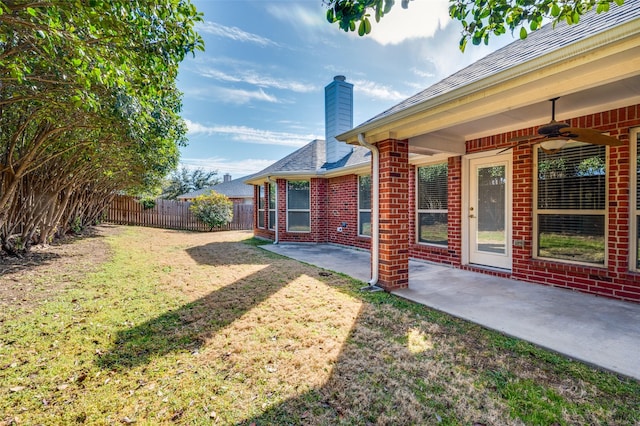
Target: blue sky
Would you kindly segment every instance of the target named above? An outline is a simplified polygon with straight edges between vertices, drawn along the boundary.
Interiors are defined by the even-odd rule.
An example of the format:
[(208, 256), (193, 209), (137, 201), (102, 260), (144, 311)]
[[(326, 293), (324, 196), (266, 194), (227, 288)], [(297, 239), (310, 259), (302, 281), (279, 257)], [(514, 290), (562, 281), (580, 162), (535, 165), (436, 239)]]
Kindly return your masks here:
[(458, 50), (460, 26), (448, 17), (448, 0), (413, 0), (406, 11), (398, 3), (377, 25), (374, 21), (372, 33), (365, 37), (345, 33), (324, 20), (326, 11), (321, 0), (191, 0), (204, 15), (204, 22), (196, 26), (205, 41), (205, 51), (188, 58), (180, 65), (178, 87), (184, 94), (182, 115), (188, 126), (189, 145), (181, 150), (181, 165), (218, 171), (220, 176), (229, 172), (235, 179), (259, 171), (314, 139), (324, 139), (324, 87), (337, 75), (344, 75), (354, 86), (354, 125), (359, 124), (513, 40), (510, 34), (492, 40), (489, 47), (468, 46), (464, 54)]

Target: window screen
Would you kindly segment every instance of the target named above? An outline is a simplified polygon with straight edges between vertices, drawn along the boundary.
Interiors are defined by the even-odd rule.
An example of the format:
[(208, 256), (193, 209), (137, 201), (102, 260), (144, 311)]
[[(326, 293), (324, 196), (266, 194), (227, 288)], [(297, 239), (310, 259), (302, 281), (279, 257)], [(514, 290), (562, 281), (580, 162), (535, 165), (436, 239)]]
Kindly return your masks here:
[(264, 185), (260, 185), (262, 186), (259, 186), (258, 209), (258, 227), (260, 228), (264, 228), (265, 226), (265, 210), (264, 189)]
[(358, 234), (362, 236), (371, 236), (371, 175), (358, 176)]
[(287, 229), (291, 232), (310, 232), (310, 186), (309, 181), (289, 181), (287, 184)]
[(635, 129), (636, 140), (635, 143), (636, 152), (635, 179), (635, 185), (636, 189), (635, 194), (635, 213), (636, 217), (635, 222), (636, 226), (635, 247), (635, 268), (640, 271), (640, 129)]
[(536, 237), (537, 257), (549, 258), (601, 265), (605, 265), (606, 223), (606, 147), (591, 144), (571, 143), (555, 153), (546, 153), (541, 148), (537, 148), (537, 169), (536, 220), (537, 233)]
[(441, 245), (447, 246), (448, 240), (448, 167), (447, 163), (437, 164), (417, 168), (417, 235), (418, 242)]
[(269, 229), (275, 229), (276, 215), (276, 184), (269, 184), (268, 218), (268, 225)]

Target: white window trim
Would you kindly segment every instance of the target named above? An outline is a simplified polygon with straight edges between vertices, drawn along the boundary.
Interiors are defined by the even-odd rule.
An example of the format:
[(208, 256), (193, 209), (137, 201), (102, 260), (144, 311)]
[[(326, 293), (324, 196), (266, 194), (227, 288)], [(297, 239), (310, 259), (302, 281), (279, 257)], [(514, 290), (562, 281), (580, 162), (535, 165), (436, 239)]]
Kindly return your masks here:
[[(538, 182), (538, 149), (541, 144), (536, 144), (532, 146), (533, 154), (533, 181), (532, 218), (533, 222), (532, 231), (532, 258), (539, 260), (586, 266), (594, 268), (604, 268), (608, 266), (608, 246), (609, 224), (608, 216), (609, 204), (609, 182), (610, 162), (609, 147), (607, 146), (605, 150), (605, 206), (603, 210), (586, 210), (564, 209), (537, 209)], [(605, 241), (604, 250), (604, 264), (599, 264), (549, 257), (538, 256), (538, 214), (547, 214), (551, 215), (555, 214), (574, 215), (595, 215), (599, 216), (604, 215), (604, 237)]]
[[(447, 164), (447, 177), (449, 165), (448, 158), (443, 161), (433, 162), (421, 164), (415, 166), (415, 177), (414, 179), (415, 183), (414, 192), (415, 208), (414, 231), (415, 243), (424, 246), (443, 248), (447, 248), (449, 244), (438, 244), (420, 241), (420, 236), (419, 215), (422, 213), (444, 213), (448, 214), (448, 209), (418, 209), (419, 191), (419, 187), (418, 168), (433, 166), (440, 164)], [(448, 195), (447, 197), (447, 204), (448, 202)], [(447, 181), (448, 183), (448, 176)]]
[[(265, 196), (264, 191), (265, 193), (265, 185), (263, 184), (259, 186), (258, 193), (258, 206), (257, 212), (258, 210), (257, 227), (260, 229), (265, 229), (265, 199), (264, 201)], [(262, 218), (263, 222), (262, 221), (263, 226), (260, 226), (260, 218)], [(262, 199), (262, 210), (260, 207), (260, 202)]]
[(274, 194), (274, 202), (275, 208), (272, 209), (270, 206), (270, 197), (272, 187), (277, 192), (277, 188), (276, 184), (269, 183), (269, 191), (267, 191), (266, 200), (267, 218), (267, 222), (266, 227), (270, 230), (275, 230), (277, 224), (272, 224), (270, 220), (271, 216), (271, 212), (274, 212), (274, 217), (277, 222), (277, 214), (275, 213), (277, 210), (277, 194)]
[(637, 164), (639, 153), (637, 148), (638, 146), (638, 137), (640, 137), (640, 126), (630, 129), (630, 177), (630, 213), (629, 240), (630, 244), (629, 251), (629, 271), (640, 272), (640, 270), (637, 266), (638, 240), (638, 216), (640, 216), (640, 209), (637, 208), (637, 171)]
[(371, 174), (365, 174), (363, 175), (357, 175), (357, 193), (358, 195), (357, 200), (358, 206), (357, 211), (358, 209), (357, 218), (357, 229), (358, 237), (367, 238), (371, 238), (371, 235), (362, 234), (360, 233), (361, 225), (360, 221), (361, 213), (368, 212), (370, 215), (370, 226), (372, 223), (371, 212), (372, 212), (371, 208), (367, 209), (360, 209), (360, 178), (365, 176), (369, 176), (371, 182)]
[[(300, 234), (311, 233), (311, 184), (310, 180), (293, 180), (287, 181), (286, 194), (287, 211), (286, 218), (286, 222), (287, 232), (292, 233), (298, 233)], [(307, 182), (309, 185), (309, 209), (289, 209), (289, 182)], [(309, 231), (291, 231), (289, 228), (289, 212), (309, 212)]]

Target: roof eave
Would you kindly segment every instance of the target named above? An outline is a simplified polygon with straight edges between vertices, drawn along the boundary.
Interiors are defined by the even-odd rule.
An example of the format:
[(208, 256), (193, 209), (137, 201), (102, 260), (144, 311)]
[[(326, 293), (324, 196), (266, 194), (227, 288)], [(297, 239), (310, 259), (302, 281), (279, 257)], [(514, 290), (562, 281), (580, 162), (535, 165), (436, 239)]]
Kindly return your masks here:
[(430, 111), (454, 104), (458, 106), (473, 101), (473, 95), (493, 93), (509, 90), (520, 84), (531, 84), (541, 74), (541, 70), (553, 67), (575, 66), (575, 61), (581, 57), (586, 61), (591, 61), (615, 53), (620, 49), (637, 46), (640, 30), (640, 19), (634, 19), (608, 30), (561, 48), (532, 60), (497, 73), (485, 78), (457, 88), (376, 120), (369, 122), (336, 136), (337, 139), (354, 145), (358, 144), (358, 134), (364, 134), (370, 138), (369, 142), (374, 143), (382, 140), (395, 138), (394, 127), (398, 126), (402, 121), (414, 121), (422, 115), (427, 116)]
[(252, 176), (250, 180), (243, 181), (247, 184), (252, 185), (259, 185), (270, 180), (274, 180), (280, 178), (289, 180), (296, 179), (304, 180), (314, 178), (329, 178), (352, 174), (359, 174), (367, 172), (370, 168), (370, 161), (328, 170), (324, 169), (320, 169), (313, 172), (307, 171), (286, 171), (260, 174)]

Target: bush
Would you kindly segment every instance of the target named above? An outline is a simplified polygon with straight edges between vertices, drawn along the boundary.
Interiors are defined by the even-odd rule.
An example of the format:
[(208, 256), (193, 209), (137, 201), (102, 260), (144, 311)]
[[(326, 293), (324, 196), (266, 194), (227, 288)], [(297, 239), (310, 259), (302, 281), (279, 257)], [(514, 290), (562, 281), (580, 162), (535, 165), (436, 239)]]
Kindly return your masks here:
[(190, 209), (197, 219), (209, 226), (209, 230), (213, 230), (214, 227), (220, 227), (225, 225), (233, 220), (233, 203), (224, 195), (211, 191), (210, 193), (201, 195), (194, 199)]

